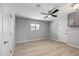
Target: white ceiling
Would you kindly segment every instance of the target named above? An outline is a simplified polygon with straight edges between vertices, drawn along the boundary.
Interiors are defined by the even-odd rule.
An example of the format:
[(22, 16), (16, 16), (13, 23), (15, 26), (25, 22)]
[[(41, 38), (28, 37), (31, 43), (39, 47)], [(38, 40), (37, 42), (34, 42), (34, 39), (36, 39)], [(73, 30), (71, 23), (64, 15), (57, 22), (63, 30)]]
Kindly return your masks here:
[[(34, 19), (38, 20), (45, 20), (49, 21), (57, 18), (54, 17), (52, 17), (45, 19), (44, 19), (45, 15), (41, 14), (41, 12), (46, 12), (54, 8), (59, 8), (65, 5), (67, 5), (67, 3), (38, 3), (40, 4), (36, 3), (18, 3), (14, 4), (10, 4), (12, 5), (12, 9), (13, 7), (16, 14), (17, 15), (25, 17)], [(37, 7), (37, 5), (40, 5), (40, 7)], [(57, 13), (59, 13), (58, 11)], [(66, 8), (65, 7), (65, 9), (66, 9)], [(58, 14), (58, 16), (59, 16), (59, 15)]]

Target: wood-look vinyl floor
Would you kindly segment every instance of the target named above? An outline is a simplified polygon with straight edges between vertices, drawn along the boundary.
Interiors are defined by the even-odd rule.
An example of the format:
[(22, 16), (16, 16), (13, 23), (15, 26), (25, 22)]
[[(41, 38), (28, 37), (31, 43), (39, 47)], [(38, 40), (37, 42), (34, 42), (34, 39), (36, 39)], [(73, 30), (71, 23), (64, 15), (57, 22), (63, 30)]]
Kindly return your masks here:
[(64, 43), (50, 40), (41, 40), (39, 41), (28, 42), (20, 43), (16, 44), (15, 51), (14, 49), (14, 54), (12, 55), (17, 56), (79, 56), (79, 48), (76, 48), (68, 45)]

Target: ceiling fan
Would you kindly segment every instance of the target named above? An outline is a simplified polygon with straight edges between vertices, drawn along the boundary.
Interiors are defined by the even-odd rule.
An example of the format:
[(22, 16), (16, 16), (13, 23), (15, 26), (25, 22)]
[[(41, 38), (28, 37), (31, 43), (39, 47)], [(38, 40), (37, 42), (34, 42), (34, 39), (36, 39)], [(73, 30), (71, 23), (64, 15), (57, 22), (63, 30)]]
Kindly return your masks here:
[(57, 17), (57, 15), (53, 14), (59, 11), (59, 9), (55, 9), (53, 12), (53, 10), (49, 10), (48, 13), (45, 13), (41, 12), (41, 14), (47, 15), (43, 18), (52, 17), (50, 16), (54, 17)]

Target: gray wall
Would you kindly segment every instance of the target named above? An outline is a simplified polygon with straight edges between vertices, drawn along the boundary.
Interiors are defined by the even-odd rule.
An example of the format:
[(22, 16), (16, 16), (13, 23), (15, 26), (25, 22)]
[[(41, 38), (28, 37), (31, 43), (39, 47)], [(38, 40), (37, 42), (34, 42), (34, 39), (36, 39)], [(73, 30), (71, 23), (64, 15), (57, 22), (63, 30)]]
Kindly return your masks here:
[[(57, 19), (54, 21), (50, 22), (50, 39), (55, 40), (62, 41), (60, 42), (65, 42), (70, 45), (74, 46), (79, 47), (79, 27), (70, 27), (67, 25), (68, 23), (67, 13), (65, 16), (65, 13), (63, 17), (62, 15), (59, 19)], [(58, 20), (58, 21), (57, 22), (57, 20)], [(68, 34), (65, 34), (66, 33)]]
[[(49, 37), (49, 29), (48, 31), (49, 24), (48, 26), (49, 23), (45, 21), (34, 20), (26, 18), (18, 17), (16, 17), (15, 26), (16, 24), (15, 29), (15, 38), (16, 42), (24, 42), (38, 40), (47, 38), (46, 39)], [(40, 24), (40, 30), (38, 31), (31, 31), (30, 23), (31, 25), (31, 23)]]
[(58, 25), (57, 21), (51, 21), (49, 24), (50, 29), (49, 27), (49, 33), (50, 39), (55, 40), (59, 39), (58, 38)]
[(78, 28), (74, 27), (76, 28), (70, 28), (69, 26), (68, 31), (68, 43), (72, 45), (77, 46), (79, 47), (79, 26)]

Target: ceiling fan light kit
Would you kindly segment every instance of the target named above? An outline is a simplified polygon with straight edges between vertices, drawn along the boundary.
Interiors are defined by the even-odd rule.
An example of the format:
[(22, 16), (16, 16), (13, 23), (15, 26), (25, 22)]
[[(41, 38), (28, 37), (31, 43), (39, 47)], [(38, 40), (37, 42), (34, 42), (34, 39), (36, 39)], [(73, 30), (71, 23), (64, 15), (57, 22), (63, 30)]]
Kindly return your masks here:
[(51, 17), (51, 15), (48, 15), (48, 17)]
[(50, 10), (46, 13), (41, 12), (41, 14), (47, 15), (43, 18), (52, 17), (57, 17), (57, 15), (53, 14), (59, 11), (59, 9), (55, 9), (54, 11), (52, 10)]

